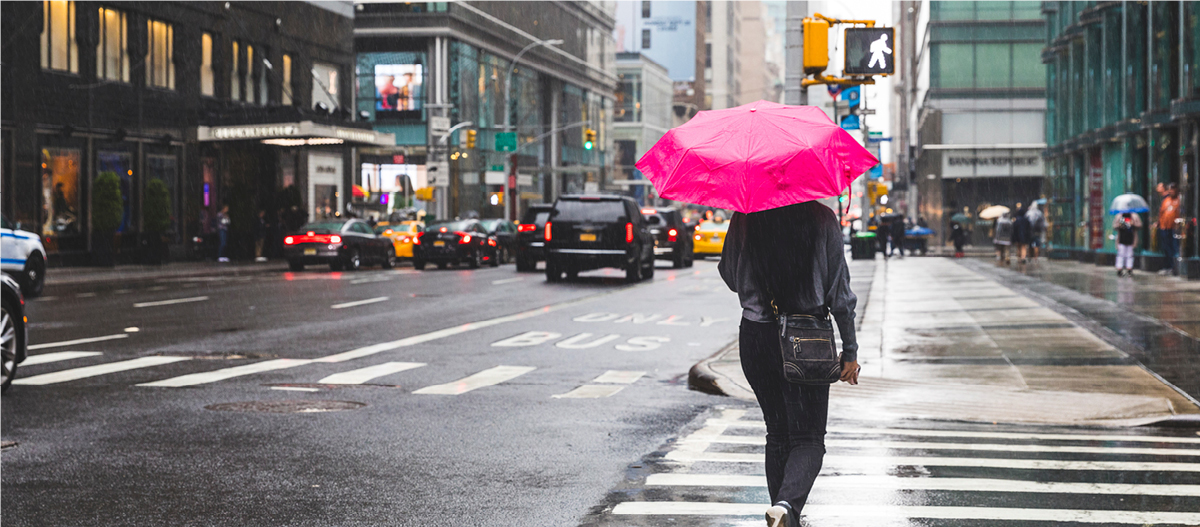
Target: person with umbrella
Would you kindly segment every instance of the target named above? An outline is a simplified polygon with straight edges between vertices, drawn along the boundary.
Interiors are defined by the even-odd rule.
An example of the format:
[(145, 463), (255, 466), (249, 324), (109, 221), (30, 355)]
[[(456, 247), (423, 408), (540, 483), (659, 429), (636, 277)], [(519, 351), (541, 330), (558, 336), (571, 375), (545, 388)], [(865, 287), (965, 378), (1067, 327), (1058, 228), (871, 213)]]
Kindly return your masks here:
[(1031, 232), (1029, 244), (1029, 258), (1031, 262), (1036, 262), (1039, 255), (1040, 248), (1046, 243), (1045, 239), (1047, 227), (1045, 216), (1039, 209), (1039, 202), (1043, 202), (1046, 200), (1037, 200), (1031, 204), (1025, 215), (1029, 222), (1031, 228)]
[(994, 230), (993, 242), (996, 250), (998, 261), (1003, 265), (1008, 265), (1010, 256), (1008, 250), (1012, 243), (1013, 231), (1013, 223), (1008, 212), (1004, 211), (1000, 217), (996, 219)]
[(1118, 276), (1126, 275), (1133, 276), (1134, 253), (1138, 240), (1138, 231), (1142, 228), (1143, 224), (1139, 214), (1149, 213), (1149, 204), (1139, 195), (1128, 193), (1116, 197), (1110, 205), (1109, 214), (1114, 215), (1112, 226), (1117, 247), (1117, 255), (1115, 265)]
[(1016, 211), (1013, 220), (1013, 234), (1012, 238), (1013, 246), (1012, 251), (1019, 259), (1020, 264), (1026, 263), (1027, 251), (1032, 239), (1032, 227), (1026, 215), (1026, 210), (1019, 202), (1016, 207)]
[[(699, 112), (691, 121), (666, 133), (635, 166), (649, 178), (664, 199), (711, 205), (736, 211), (730, 221), (719, 270), (730, 289), (737, 292), (743, 311), (739, 340), (742, 368), (763, 411), (766, 428), (765, 473), (772, 506), (765, 512), (769, 527), (795, 527), (823, 462), (830, 384), (839, 381), (858, 384), (857, 344), (854, 327), (855, 296), (851, 289), (837, 214), (814, 200), (840, 195), (852, 180), (879, 162), (818, 108), (761, 101), (729, 109)], [(797, 357), (819, 357), (814, 363), (833, 367), (809, 378), (799, 375)], [(799, 324), (809, 328), (803, 331), (828, 337), (784, 341)], [(842, 354), (835, 356), (831, 315), (841, 335)]]

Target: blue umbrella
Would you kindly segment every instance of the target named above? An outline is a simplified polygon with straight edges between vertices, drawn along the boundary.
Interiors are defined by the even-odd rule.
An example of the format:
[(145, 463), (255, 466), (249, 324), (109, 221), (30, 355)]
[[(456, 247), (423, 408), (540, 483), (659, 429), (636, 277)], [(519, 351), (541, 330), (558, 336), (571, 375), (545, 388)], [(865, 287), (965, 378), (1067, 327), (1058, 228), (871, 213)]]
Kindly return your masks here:
[(923, 227), (916, 227), (911, 229), (906, 232), (906, 236), (911, 236), (916, 237), (930, 235), (935, 232), (931, 229)]
[(1127, 193), (1118, 196), (1113, 200), (1109, 210), (1109, 214), (1138, 213), (1147, 213), (1151, 211), (1145, 199), (1136, 194)]

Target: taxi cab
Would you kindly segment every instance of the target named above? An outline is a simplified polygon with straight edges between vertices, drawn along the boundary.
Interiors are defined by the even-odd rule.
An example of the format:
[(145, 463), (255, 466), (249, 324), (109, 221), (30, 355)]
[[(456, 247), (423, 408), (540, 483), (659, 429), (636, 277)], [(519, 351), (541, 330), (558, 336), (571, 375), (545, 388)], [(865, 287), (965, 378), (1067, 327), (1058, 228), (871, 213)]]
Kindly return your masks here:
[(417, 233), (422, 232), (424, 226), (423, 222), (414, 220), (389, 223), (385, 222), (378, 223), (375, 228), (375, 233), (392, 241), (397, 258), (407, 258), (411, 259), (413, 256), (413, 242)]
[(716, 222), (712, 221), (703, 221), (696, 228), (694, 232), (693, 253), (696, 257), (716, 256), (720, 256), (722, 252), (725, 238), (728, 230), (729, 222), (727, 221)]

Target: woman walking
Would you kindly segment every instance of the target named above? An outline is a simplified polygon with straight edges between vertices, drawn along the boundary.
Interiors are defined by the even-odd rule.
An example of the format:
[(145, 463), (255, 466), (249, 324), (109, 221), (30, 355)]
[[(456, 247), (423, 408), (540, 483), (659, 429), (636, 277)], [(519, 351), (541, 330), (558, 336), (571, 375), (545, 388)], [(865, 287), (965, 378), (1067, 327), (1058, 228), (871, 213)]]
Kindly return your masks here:
[[(769, 527), (798, 527), (799, 518), (823, 462), (830, 384), (839, 380), (857, 385), (859, 368), (854, 324), (856, 297), (849, 287), (849, 277), (839, 225), (834, 212), (815, 200), (749, 214), (736, 213), (731, 220), (718, 270), (729, 288), (738, 293), (743, 312), (740, 330), (740, 350), (743, 369), (762, 409), (766, 426), (766, 476), (772, 504), (766, 515)], [(801, 384), (786, 373), (781, 337), (790, 326), (780, 326), (780, 318), (796, 316), (816, 321), (816, 327), (827, 327), (832, 338), (831, 314), (841, 335), (840, 375), (823, 383)]]
[(1117, 254), (1115, 264), (1118, 277), (1125, 275), (1133, 276), (1134, 252), (1138, 238), (1138, 232), (1142, 227), (1142, 223), (1138, 214), (1126, 212), (1114, 218), (1112, 226), (1116, 237)]

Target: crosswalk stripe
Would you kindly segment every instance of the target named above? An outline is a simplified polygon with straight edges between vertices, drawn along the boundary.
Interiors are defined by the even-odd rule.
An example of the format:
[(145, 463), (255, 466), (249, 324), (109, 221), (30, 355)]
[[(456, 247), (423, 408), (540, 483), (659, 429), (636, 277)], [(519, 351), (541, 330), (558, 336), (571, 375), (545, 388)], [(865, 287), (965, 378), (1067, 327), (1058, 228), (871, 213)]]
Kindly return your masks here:
[(613, 385), (596, 385), (591, 384), (578, 387), (566, 393), (552, 396), (554, 398), (603, 398), (612, 396), (622, 390), (625, 386)]
[(178, 362), (191, 359), (189, 357), (152, 356), (90, 366), (70, 369), (23, 378), (16, 378), (12, 383), (18, 385), (44, 385), (60, 383), (112, 373)]
[[(927, 478), (882, 476), (850, 476), (822, 474), (817, 480), (814, 489), (936, 490), (994, 492), (1084, 494), (1129, 495), (1186, 497), (1200, 497), (1200, 485), (1144, 484), (1045, 482), (999, 479), (971, 478)], [(752, 487), (766, 487), (766, 477), (761, 475), (668, 473), (648, 475), (645, 485), (652, 486)]]
[[(1191, 525), (1200, 524), (1200, 513), (1182, 512), (1153, 512), (1109, 510), (1045, 509), (986, 507), (903, 506), (899, 505), (855, 505), (808, 505), (803, 510), (805, 517), (814, 519), (842, 517), (879, 520), (909, 518), (1000, 521), (1026, 521), (1135, 524), (1178, 524)], [(661, 501), (657, 502), (624, 502), (613, 508), (612, 515), (710, 515), (733, 516), (761, 516), (769, 506), (764, 504), (696, 502)]]
[(333, 374), (322, 379), (317, 383), (324, 384), (362, 384), (372, 379), (383, 376), (425, 366), (425, 363), (402, 362), (388, 362), (359, 369)]
[(476, 389), (502, 383), (537, 369), (533, 367), (507, 366), (498, 366), (477, 373), (454, 382), (426, 387), (415, 391), (415, 394), (459, 395)]
[(185, 375), (137, 385), (147, 387), (183, 387), (215, 382), (235, 377), (298, 366), (311, 363), (311, 360), (299, 359), (275, 359), (266, 361), (221, 369), (205, 372)]
[[(1103, 434), (1090, 435), (1084, 434), (1017, 433), (912, 429), (878, 428), (829, 427), (827, 432), (842, 434), (862, 434), (877, 437), (881, 435), (894, 435), (928, 437), (986, 438), (997, 439), (1032, 440), (1106, 441), (1200, 444), (1200, 437), (1145, 436)], [(765, 429), (764, 421), (709, 419), (708, 424), (718, 424), (732, 427)]]
[(101, 355), (101, 352), (68, 351), (64, 352), (56, 352), (29, 356), (20, 364), (23, 366), (28, 366), (68, 360), (85, 357)]
[(129, 334), (116, 334), (112, 335), (77, 339), (71, 340), (30, 345), (26, 348), (31, 351), (41, 349), (56, 347), (60, 347), (111, 340), (128, 338)]
[(384, 296), (382, 297), (378, 297), (367, 299), (337, 304), (331, 306), (332, 309), (342, 309), (386, 301), (389, 297)]
[[(978, 443), (901, 442), (895, 441), (825, 439), (825, 447), (877, 449), (944, 450), (983, 451), (998, 452), (1045, 452), (1124, 455), (1183, 456), (1200, 456), (1200, 449), (1178, 448), (1147, 448), (1070, 446)], [(734, 436), (724, 435), (709, 439), (698, 440), (698, 442), (750, 445), (765, 445), (765, 436)], [(682, 441), (689, 442), (696, 441), (689, 438)]]
[[(1073, 461), (1026, 459), (929, 457), (847, 456), (827, 456), (824, 459), (827, 466), (860, 469), (903, 466), (940, 466), (1045, 470), (1132, 471), (1141, 472), (1152, 471), (1200, 472), (1200, 463), (1136, 462), (1108, 461)], [(664, 457), (671, 461), (697, 462), (764, 463), (764, 454), (700, 452), (684, 450), (673, 450)]]
[[(134, 308), (154, 307), (187, 303), (205, 301), (210, 298), (207, 296), (198, 296), (196, 297), (180, 298), (158, 301), (142, 302), (133, 304)], [(151, 288), (150, 290), (155, 290), (155, 288)]]
[(632, 384), (644, 376), (646, 372), (642, 371), (629, 371), (609, 370), (596, 378), (590, 382), (600, 384)]

